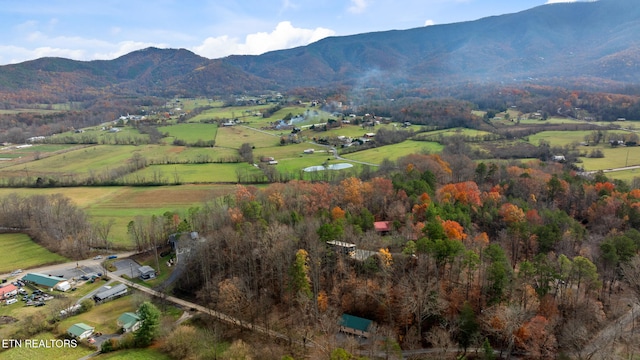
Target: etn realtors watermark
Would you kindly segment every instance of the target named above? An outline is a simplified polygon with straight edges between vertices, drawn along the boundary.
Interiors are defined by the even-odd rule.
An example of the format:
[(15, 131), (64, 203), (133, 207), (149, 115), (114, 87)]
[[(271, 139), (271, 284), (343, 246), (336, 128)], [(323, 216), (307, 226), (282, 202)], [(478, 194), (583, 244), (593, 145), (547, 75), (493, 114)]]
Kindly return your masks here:
[(21, 348), (75, 348), (79, 345), (76, 339), (2, 339), (0, 342), (0, 346), (2, 349)]

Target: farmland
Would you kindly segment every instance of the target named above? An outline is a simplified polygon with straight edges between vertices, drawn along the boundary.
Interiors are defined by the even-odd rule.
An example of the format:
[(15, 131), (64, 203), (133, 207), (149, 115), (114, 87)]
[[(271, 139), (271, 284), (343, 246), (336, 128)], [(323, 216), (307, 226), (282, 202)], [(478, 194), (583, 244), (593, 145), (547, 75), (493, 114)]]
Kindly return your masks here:
[(32, 241), (26, 234), (0, 234), (0, 246), (12, 255), (7, 257), (0, 263), (0, 273), (7, 273), (16, 269), (28, 268), (34, 266), (68, 261), (69, 260), (57, 254), (51, 252)]
[[(266, 181), (263, 170), (242, 160), (238, 150), (242, 144), (251, 144), (254, 163), (259, 164), (261, 159), (274, 159), (278, 165), (261, 165), (287, 179), (332, 179), (341, 176), (357, 175), (365, 166), (374, 168), (386, 159), (393, 160), (414, 153), (440, 153), (447, 139), (455, 136), (473, 139), (472, 147), (479, 154), (489, 155), (488, 147), (493, 146), (491, 141), (483, 139), (502, 129), (516, 129), (521, 126), (569, 125), (579, 127), (584, 122), (563, 118), (550, 118), (544, 121), (524, 118), (517, 123), (502, 119), (492, 121), (493, 128), (473, 129), (459, 127), (429, 131), (417, 125), (405, 129), (386, 120), (374, 125), (364, 126), (356, 121), (327, 129), (312, 129), (312, 124), (323, 124), (332, 118), (331, 114), (305, 104), (284, 106), (266, 118), (257, 115), (269, 109), (273, 105), (225, 106), (219, 101), (203, 99), (179, 99), (166, 105), (188, 112), (206, 105), (206, 109), (185, 123), (163, 119), (158, 131), (167, 136), (158, 144), (131, 144), (129, 140), (149, 138), (127, 123), (119, 123), (119, 132), (113, 133), (102, 130), (113, 125), (91, 127), (79, 132), (72, 131), (52, 137), (56, 143), (34, 144), (28, 147), (6, 147), (0, 150), (0, 181), (6, 185), (19, 184), (25, 186), (67, 184), (63, 187), (41, 188), (21, 188), (20, 193), (24, 195), (62, 193), (87, 212), (95, 223), (113, 222), (112, 244), (124, 248), (132, 246), (125, 227), (136, 216), (158, 215), (168, 212), (181, 212), (234, 190), (233, 184), (248, 181)], [(626, 147), (613, 148), (604, 143), (588, 147), (578, 145), (594, 131), (578, 129), (574, 131), (544, 130), (528, 136), (524, 140), (501, 141), (499, 146), (519, 147), (518, 141), (537, 146), (543, 140), (552, 146), (563, 147), (578, 146), (583, 169), (590, 171), (640, 164), (640, 153)], [(359, 151), (352, 147), (342, 152), (339, 145), (342, 139), (357, 139), (367, 133), (376, 133), (380, 128), (390, 132), (411, 131), (423, 141), (409, 139), (389, 145), (369, 147)], [(306, 173), (301, 170), (308, 167), (349, 161), (354, 167), (322, 174)], [(278, 128), (272, 127), (281, 118), (299, 115), (301, 131), (291, 138), (290, 127)], [(625, 172), (612, 172), (607, 175), (631, 181), (636, 173), (630, 170)], [(328, 146), (316, 143), (320, 139), (330, 139), (340, 158), (335, 160)], [(631, 134), (632, 130), (606, 130), (607, 136)], [(594, 149), (600, 149), (605, 157), (598, 158), (585, 156)], [(193, 147), (194, 142), (214, 140), (213, 146)], [(239, 122), (231, 126), (220, 126), (221, 122), (236, 118)], [(82, 144), (82, 138), (96, 138), (94, 143)], [(509, 109), (509, 118), (516, 118), (521, 114)], [(0, 190), (0, 195), (16, 192), (6, 188)], [(73, 185), (91, 183), (90, 187)], [(173, 185), (146, 187), (140, 185)], [(626, 127), (631, 128), (633, 124), (627, 121)], [(176, 139), (185, 145), (175, 145)]]

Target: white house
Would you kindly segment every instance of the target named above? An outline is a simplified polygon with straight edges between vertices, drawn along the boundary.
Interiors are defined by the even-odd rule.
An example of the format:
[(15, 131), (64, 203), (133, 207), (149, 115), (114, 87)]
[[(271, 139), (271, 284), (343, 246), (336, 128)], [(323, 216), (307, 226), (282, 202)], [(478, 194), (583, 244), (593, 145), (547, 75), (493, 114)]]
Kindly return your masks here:
[(82, 323), (77, 323), (73, 325), (67, 330), (68, 335), (79, 340), (81, 340), (87, 338), (92, 335), (95, 329), (92, 327), (86, 324)]

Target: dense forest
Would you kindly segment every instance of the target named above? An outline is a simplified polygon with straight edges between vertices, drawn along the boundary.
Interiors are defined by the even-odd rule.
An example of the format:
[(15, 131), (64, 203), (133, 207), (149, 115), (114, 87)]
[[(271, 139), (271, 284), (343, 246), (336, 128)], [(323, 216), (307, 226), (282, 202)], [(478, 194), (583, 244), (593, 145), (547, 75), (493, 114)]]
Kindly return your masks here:
[[(292, 337), (312, 337), (321, 347), (308, 350), (315, 359), (323, 356), (313, 352), (340, 347), (335, 336), (338, 315), (347, 313), (376, 321), (375, 339), (389, 339), (404, 349), (429, 348), (476, 348), (484, 344), (505, 353), (523, 354), (530, 358), (553, 358), (560, 354), (585, 356), (606, 351), (607, 343), (594, 339), (596, 332), (629, 309), (627, 301), (638, 301), (637, 279), (623, 274), (639, 270), (638, 251), (640, 247), (640, 190), (608, 181), (602, 174), (590, 180), (564, 170), (559, 164), (538, 163), (504, 165), (480, 163), (473, 171), (458, 174), (454, 179), (451, 165), (439, 155), (415, 154), (399, 159), (368, 179), (348, 178), (335, 183), (294, 181), (260, 188), (238, 185), (235, 193), (191, 211), (180, 220), (178, 216), (166, 216), (166, 225), (198, 231), (205, 240), (191, 244), (189, 263), (173, 291), (242, 319), (285, 331)], [(330, 239), (351, 243), (370, 252), (360, 260), (337, 252), (326, 244)], [(389, 234), (374, 231), (375, 221), (388, 221), (391, 227)], [(138, 218), (129, 226), (154, 226), (150, 220)], [(259, 358), (274, 358), (267, 348), (254, 350)], [(625, 331), (626, 341), (633, 335)]]

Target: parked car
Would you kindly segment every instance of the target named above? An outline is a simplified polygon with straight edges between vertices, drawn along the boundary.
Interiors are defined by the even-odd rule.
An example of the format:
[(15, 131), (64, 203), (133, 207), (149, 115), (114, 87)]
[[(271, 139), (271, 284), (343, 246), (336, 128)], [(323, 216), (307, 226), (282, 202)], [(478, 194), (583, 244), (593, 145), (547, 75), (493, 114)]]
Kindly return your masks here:
[(45, 303), (41, 301), (37, 302), (33, 305), (36, 307), (40, 307), (45, 305)]
[(100, 255), (98, 255), (94, 257), (93, 260), (98, 260), (102, 259), (102, 256)]
[(117, 255), (111, 255), (106, 258), (108, 259), (116, 259), (117, 257)]

